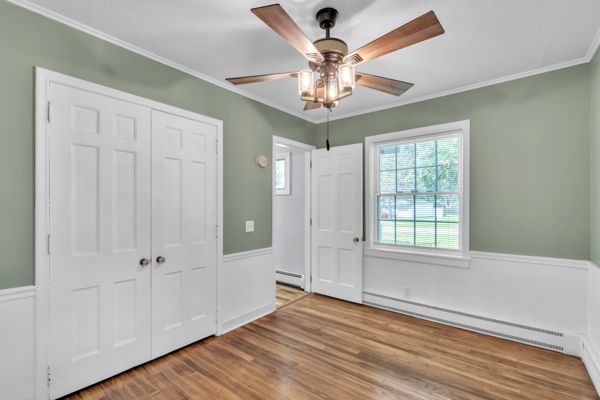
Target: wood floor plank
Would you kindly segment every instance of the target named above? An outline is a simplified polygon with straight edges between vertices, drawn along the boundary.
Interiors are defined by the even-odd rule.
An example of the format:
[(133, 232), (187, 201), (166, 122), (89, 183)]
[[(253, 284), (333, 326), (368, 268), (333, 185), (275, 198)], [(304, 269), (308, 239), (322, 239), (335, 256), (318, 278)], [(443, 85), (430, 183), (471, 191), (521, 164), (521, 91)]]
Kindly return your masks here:
[(269, 315), (220, 337), (209, 338), (100, 383), (67, 398), (81, 400), (147, 400), (209, 399), (230, 400), (255, 399), (300, 400), (335, 399), (351, 400), (376, 399), (430, 400), (519, 399), (600, 399), (580, 359), (551, 351), (480, 334), (392, 312), (315, 295), (304, 296), (304, 292), (283, 285), (276, 292), (286, 306)]
[(279, 283), (276, 283), (276, 307), (279, 308), (289, 305), (307, 295), (309, 295), (303, 289)]

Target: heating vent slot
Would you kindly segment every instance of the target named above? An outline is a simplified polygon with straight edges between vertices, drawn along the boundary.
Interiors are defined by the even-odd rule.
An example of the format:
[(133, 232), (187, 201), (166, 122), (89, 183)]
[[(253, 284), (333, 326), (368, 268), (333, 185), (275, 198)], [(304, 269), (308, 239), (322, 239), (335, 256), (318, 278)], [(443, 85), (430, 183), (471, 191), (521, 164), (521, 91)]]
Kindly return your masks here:
[(283, 275), (288, 276), (299, 278), (301, 278), (304, 276), (301, 274), (294, 273), (278, 270), (276, 270), (276, 273), (279, 274)]

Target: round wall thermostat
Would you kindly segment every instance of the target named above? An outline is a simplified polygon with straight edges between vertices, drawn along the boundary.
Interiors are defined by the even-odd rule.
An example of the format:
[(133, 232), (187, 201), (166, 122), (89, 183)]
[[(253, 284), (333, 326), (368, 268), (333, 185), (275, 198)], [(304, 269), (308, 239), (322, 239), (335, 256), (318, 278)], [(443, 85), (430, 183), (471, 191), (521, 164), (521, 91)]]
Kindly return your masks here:
[(256, 161), (259, 166), (263, 168), (265, 168), (268, 164), (268, 158), (264, 155), (258, 155)]

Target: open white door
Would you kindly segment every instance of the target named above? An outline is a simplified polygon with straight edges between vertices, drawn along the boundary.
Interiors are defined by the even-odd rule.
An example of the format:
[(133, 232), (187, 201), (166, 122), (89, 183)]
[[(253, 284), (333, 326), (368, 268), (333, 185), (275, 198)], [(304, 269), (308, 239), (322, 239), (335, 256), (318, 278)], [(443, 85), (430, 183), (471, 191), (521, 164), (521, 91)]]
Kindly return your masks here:
[(362, 235), (363, 229), (363, 144), (355, 144), (346, 146), (332, 147), (329, 151), (322, 149), (312, 151), (313, 168), (312, 175), (312, 291), (318, 293), (354, 302), (362, 302), (363, 273), (362, 269), (363, 249)]

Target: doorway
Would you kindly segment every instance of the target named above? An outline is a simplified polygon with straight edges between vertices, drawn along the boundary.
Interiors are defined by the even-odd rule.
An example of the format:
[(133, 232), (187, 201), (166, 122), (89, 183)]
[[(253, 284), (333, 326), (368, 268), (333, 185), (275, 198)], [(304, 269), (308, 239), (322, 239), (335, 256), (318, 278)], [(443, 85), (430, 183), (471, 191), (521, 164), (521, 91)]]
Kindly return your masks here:
[(273, 200), (272, 214), (273, 224), (273, 232), (272, 236), (276, 294), (278, 307), (296, 300), (304, 294), (310, 292), (310, 224), (311, 180), (310, 176), (311, 151), (316, 147), (292, 140), (273, 136), (273, 178), (272, 182)]

